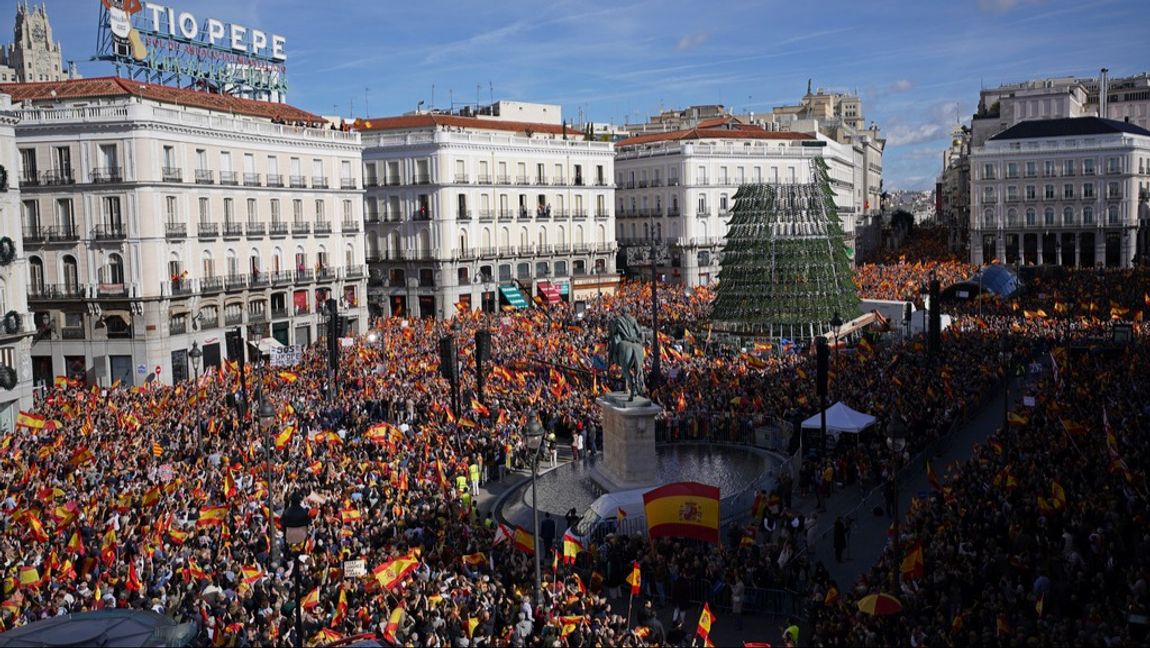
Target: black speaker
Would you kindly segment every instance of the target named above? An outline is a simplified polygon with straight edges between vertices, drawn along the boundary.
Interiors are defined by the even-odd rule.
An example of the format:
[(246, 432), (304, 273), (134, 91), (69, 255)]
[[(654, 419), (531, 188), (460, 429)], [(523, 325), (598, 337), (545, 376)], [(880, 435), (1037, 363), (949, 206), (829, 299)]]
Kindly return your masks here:
[(903, 322), (907, 323), (911, 322), (913, 313), (913, 305), (909, 302), (904, 304)]
[(226, 344), (227, 360), (238, 361), (243, 357), (243, 341), (242, 334), (237, 330), (227, 331), (225, 336)]
[(826, 396), (828, 392), (828, 377), (829, 351), (826, 338), (823, 336), (816, 337), (816, 357), (817, 365), (816, 372), (817, 394), (820, 396)]
[(439, 371), (441, 376), (450, 381), (454, 381), (457, 376), (457, 368), (456, 359), (455, 342), (452, 336), (442, 336), (439, 341), (439, 352), (440, 364)]
[(484, 363), (490, 360), (491, 356), (492, 339), (490, 331), (482, 329), (477, 331), (475, 335), (476, 357), (478, 362)]
[(928, 341), (930, 353), (936, 354), (940, 351), (941, 339), (941, 327), (940, 282), (936, 279), (930, 281), (929, 286), (930, 303), (929, 318), (929, 330)]

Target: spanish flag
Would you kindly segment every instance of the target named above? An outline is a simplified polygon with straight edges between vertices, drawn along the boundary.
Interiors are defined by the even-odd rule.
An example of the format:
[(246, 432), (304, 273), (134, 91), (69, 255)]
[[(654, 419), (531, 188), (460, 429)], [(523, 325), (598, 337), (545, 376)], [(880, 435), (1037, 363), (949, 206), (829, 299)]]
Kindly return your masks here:
[(348, 604), (345, 589), (341, 587), (338, 602), (329, 627), (334, 628), (342, 624), (347, 615)]
[(144, 586), (138, 576), (135, 561), (129, 563), (129, 568), (126, 586), (129, 591), (144, 592)]
[(480, 621), (478, 617), (470, 617), (467, 622), (468, 628), (467, 630), (469, 638), (473, 637), (474, 632)]
[(695, 482), (680, 482), (666, 485), (649, 491), (643, 495), (649, 534), (652, 538), (663, 537), (684, 537), (718, 544), (719, 538), (720, 488)]
[(404, 616), (404, 608), (402, 603), (393, 609), (389, 615), (387, 623), (382, 634), (383, 638), (396, 645), (400, 643), (396, 635)]
[(632, 570), (629, 576), (627, 577), (626, 582), (631, 585), (631, 597), (639, 594), (641, 587), (641, 570), (637, 561), (633, 561)]
[(341, 522), (344, 524), (348, 524), (354, 522), (362, 521), (362, 512), (357, 508), (349, 503), (349, 504), (342, 508), (340, 513), (341, 517)]
[(927, 459), (926, 466), (926, 473), (927, 481), (934, 490), (942, 492), (943, 488), (934, 470), (931, 462)]
[(82, 540), (78, 532), (74, 532), (66, 546), (67, 550), (73, 553), (79, 554), (83, 554), (85, 550)]
[(284, 427), (282, 431), (276, 436), (274, 442), (276, 450), (282, 450), (289, 444), (294, 433), (294, 426), (289, 425)]
[(282, 371), (278, 373), (279, 377), (289, 384), (295, 383), (299, 377), (296, 373), (289, 371)]
[(1009, 412), (1007, 416), (1008, 424), (1015, 426), (1024, 426), (1028, 424), (1028, 417), (1014, 412)]
[(915, 580), (921, 578), (924, 572), (923, 548), (921, 542), (916, 542), (910, 549), (901, 564), (900, 571), (904, 578), (911, 580)]
[(303, 597), (301, 605), (302, 609), (310, 611), (318, 606), (320, 602), (319, 599), (319, 594), (320, 588), (318, 585)]
[(34, 586), (38, 584), (41, 579), (38, 570), (33, 566), (21, 566), (18, 571), (18, 581), (21, 586)]
[(237, 496), (238, 490), (230, 471), (228, 471), (225, 475), (223, 487), (223, 493), (226, 499), (231, 499)]
[(398, 585), (420, 565), (419, 561), (412, 552), (406, 555), (388, 562), (376, 568), (373, 573), (380, 587), (386, 590), (392, 590)]
[(703, 638), (705, 641), (709, 639), (709, 634), (715, 617), (709, 608), (709, 604), (705, 602), (697, 627), (697, 635)]
[(320, 629), (317, 633), (307, 645), (332, 645), (343, 640), (344, 636), (329, 627)]
[(580, 541), (568, 532), (563, 535), (563, 562), (566, 564), (574, 564), (579, 553), (584, 550)]
[(225, 522), (228, 514), (228, 506), (224, 505), (218, 505), (216, 506), (209, 506), (201, 507), (199, 517), (196, 524), (197, 527), (220, 526)]
[(17, 416), (15, 427), (25, 427), (31, 429), (43, 429), (47, 422), (45, 417), (37, 414), (20, 411)]
[(474, 413), (479, 414), (485, 417), (489, 417), (490, 413), (489, 409), (475, 398), (471, 398), (471, 408)]
[(513, 544), (515, 548), (526, 553), (534, 553), (535, 549), (534, 540), (534, 536), (529, 532), (521, 527), (516, 526), (514, 531), (513, 540)]

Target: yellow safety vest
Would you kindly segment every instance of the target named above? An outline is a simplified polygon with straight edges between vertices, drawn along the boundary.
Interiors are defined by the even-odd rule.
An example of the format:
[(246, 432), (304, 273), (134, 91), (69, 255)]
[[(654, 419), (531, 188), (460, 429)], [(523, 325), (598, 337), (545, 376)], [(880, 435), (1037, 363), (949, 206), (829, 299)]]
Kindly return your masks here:
[(462, 474), (456, 477), (457, 488), (461, 492), (468, 491), (467, 479)]
[(472, 481), (479, 481), (479, 465), (474, 463), (469, 466), (470, 477)]

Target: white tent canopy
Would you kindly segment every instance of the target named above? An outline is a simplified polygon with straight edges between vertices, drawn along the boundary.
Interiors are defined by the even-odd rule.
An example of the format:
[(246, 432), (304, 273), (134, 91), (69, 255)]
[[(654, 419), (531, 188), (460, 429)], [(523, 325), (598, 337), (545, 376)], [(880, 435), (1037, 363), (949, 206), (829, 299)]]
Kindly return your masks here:
[[(872, 426), (875, 422), (875, 417), (854, 410), (840, 401), (826, 409), (826, 428), (828, 433), (836, 436), (842, 433), (852, 433), (857, 434), (866, 428)], [(821, 413), (817, 413), (802, 423), (802, 428), (818, 430), (821, 428)]]

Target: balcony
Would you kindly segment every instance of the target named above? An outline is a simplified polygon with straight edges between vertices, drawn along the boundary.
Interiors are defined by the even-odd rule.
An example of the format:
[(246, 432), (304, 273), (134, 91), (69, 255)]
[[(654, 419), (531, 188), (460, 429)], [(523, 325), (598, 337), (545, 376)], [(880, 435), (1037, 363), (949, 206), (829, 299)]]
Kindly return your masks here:
[(674, 178), (668, 178), (667, 182), (667, 186), (669, 187), (678, 186), (680, 185), (680, 181), (678, 177)]
[(70, 225), (57, 226), (50, 228), (48, 232), (48, 243), (72, 243), (80, 240), (79, 232), (74, 225)]
[(516, 176), (516, 185), (529, 185), (531, 184), (530, 180), (528, 176)]
[(454, 251), (454, 258), (461, 260), (475, 259), (477, 255), (477, 251), (476, 248), (462, 248)]
[(412, 216), (412, 220), (417, 221), (428, 221), (432, 220), (433, 216), (429, 209), (424, 207), (415, 211)]
[(313, 281), (314, 277), (314, 272), (309, 269), (297, 269), (295, 272), (295, 283), (309, 283)]
[(126, 284), (120, 283), (102, 283), (97, 286), (96, 295), (97, 298), (126, 298), (129, 292)]
[(293, 280), (293, 273), (290, 271), (280, 271), (271, 273), (271, 284), (274, 286), (279, 286), (291, 284)]
[(356, 233), (360, 231), (360, 226), (359, 222), (352, 220), (344, 220), (341, 224), (341, 229), (343, 233)]
[(516, 250), (514, 246), (498, 246), (498, 256), (503, 257), (510, 257), (515, 256)]
[(23, 240), (25, 245), (38, 244), (45, 244), (51, 239), (51, 228), (35, 226), (36, 227), (23, 227)]
[(273, 237), (283, 237), (287, 235), (289, 231), (289, 225), (285, 222), (273, 222), (269, 224), (269, 235)]
[(548, 255), (553, 254), (555, 249), (552, 244), (539, 244), (537, 247), (537, 253), (541, 255)]
[(332, 222), (328, 221), (317, 221), (314, 226), (314, 234), (318, 236), (326, 236), (331, 234), (333, 230)]
[(122, 168), (118, 166), (110, 167), (98, 167), (93, 169), (91, 175), (91, 183), (98, 184), (117, 183), (122, 182)]
[(183, 182), (182, 177), (182, 169), (175, 167), (162, 167), (162, 181), (167, 182), (179, 183)]
[(221, 171), (219, 183), (222, 185), (234, 186), (238, 186), (239, 182), (238, 175), (235, 171)]
[(93, 228), (92, 235), (93, 239), (97, 241), (118, 241), (126, 238), (126, 232), (122, 224), (115, 224), (111, 225), (99, 225)]
[(303, 176), (291, 175), (293, 176), (289, 176), (289, 182), (290, 188), (306, 188), (306, 178)]
[(590, 253), (593, 248), (591, 244), (585, 243), (578, 243), (573, 245), (572, 249), (573, 253), (577, 254)]
[[(609, 211), (602, 210), (597, 210), (595, 214), (595, 219), (604, 219), (609, 218), (610, 214)], [(657, 212), (655, 215), (659, 215)]]
[(263, 237), (266, 231), (266, 227), (264, 223), (260, 222), (248, 222), (245, 227), (245, 232), (248, 237)]
[(478, 211), (478, 220), (481, 222), (490, 222), (495, 219), (495, 214), (494, 210), (487, 209), (483, 209)]
[(418, 185), (426, 185), (431, 184), (431, 179), (429, 175), (421, 175), (417, 174), (413, 179), (413, 184)]
[(509, 222), (514, 219), (515, 213), (510, 210), (500, 210), (498, 214), (498, 220), (502, 222)]
[(504, 175), (500, 175), (496, 177), (496, 184), (505, 185), (511, 185), (511, 180), (510, 176)]
[(517, 219), (521, 221), (528, 221), (532, 220), (532, 214), (527, 208), (523, 207), (519, 209), (517, 215)]
[(218, 314), (216, 316), (209, 318), (207, 316), (201, 317), (199, 324), (201, 330), (215, 329), (219, 327), (219, 319)]
[(337, 268), (325, 267), (320, 267), (316, 273), (316, 281), (325, 282), (334, 281), (338, 276)]
[(383, 221), (381, 221), (380, 213), (376, 212), (369, 211), (365, 213), (365, 223), (370, 224), (378, 224)]
[(243, 180), (243, 185), (250, 187), (256, 187), (261, 186), (261, 179), (259, 173), (244, 173)]
[(638, 181), (637, 186), (639, 188), (646, 188), (650, 185), (649, 184), (648, 180), (644, 178)]
[(84, 327), (68, 327), (66, 326), (61, 328), (61, 339), (68, 340), (81, 340), (85, 339), (85, 332)]
[(492, 184), (492, 176), (488, 175), (478, 175), (477, 178), (477, 184), (481, 184), (485, 185), (488, 184)]
[(75, 183), (75, 178), (72, 169), (67, 169), (46, 171), (41, 174), (41, 184), (47, 186), (69, 185)]
[(310, 223), (304, 222), (294, 222), (292, 225), (292, 235), (296, 237), (307, 236), (311, 233), (311, 227)]
[(168, 282), (171, 296), (186, 296), (192, 294), (192, 282), (189, 280), (179, 278)]
[(606, 187), (609, 185), (608, 184), (604, 178), (599, 178), (594, 181), (594, 186), (599, 187)]
[(253, 270), (250, 276), (249, 286), (254, 289), (264, 288), (270, 285), (270, 273)]
[(498, 251), (496, 247), (483, 247), (479, 249), (479, 254), (480, 258), (493, 258), (497, 255)]
[(574, 186), (586, 186), (584, 182), (584, 179), (580, 176), (576, 176), (574, 180)]
[(381, 181), (380, 186), (399, 186), (401, 183), (400, 177), (396, 175), (392, 175), (390, 176), (385, 176)]
[(213, 239), (219, 237), (219, 224), (214, 222), (200, 221), (197, 226), (197, 234), (200, 239)]
[(456, 210), (455, 216), (457, 221), (470, 221), (472, 218), (472, 214), (470, 210)]
[(353, 265), (345, 267), (345, 278), (350, 279), (355, 279), (362, 278), (364, 275), (365, 269), (363, 265)]
[(20, 178), (19, 185), (22, 187), (34, 187), (39, 185), (40, 181), (35, 171), (25, 170), (24, 175)]
[(43, 284), (39, 285), (30, 285), (28, 291), (28, 302), (39, 301), (76, 300), (82, 299), (84, 293), (83, 287), (77, 284)]
[(540, 176), (534, 179), (534, 184), (537, 186), (547, 186), (548, 182), (544, 176)]
[(286, 307), (280, 308), (275, 308), (273, 307), (271, 311), (272, 319), (285, 319), (290, 317), (290, 311)]
[(233, 223), (229, 222), (224, 224), (224, 230), (223, 234), (225, 238), (237, 238), (243, 236), (244, 232), (243, 224), (239, 223)]
[(224, 322), (226, 327), (243, 325), (243, 311), (238, 312), (226, 313), (224, 317)]
[(557, 176), (552, 178), (551, 183), (552, 186), (565, 186), (566, 182), (565, 178), (561, 176)]
[(280, 174), (268, 174), (266, 177), (266, 187), (274, 187), (281, 188), (284, 186), (283, 181), (283, 176)]
[(312, 176), (312, 188), (319, 189), (325, 189), (329, 188), (328, 179), (324, 176)]
[(340, 188), (346, 190), (354, 190), (358, 188), (355, 178), (341, 178), (340, 183)]
[(226, 277), (224, 282), (226, 291), (232, 291), (241, 290), (247, 287), (248, 283), (248, 277), (244, 274), (233, 274)]
[(582, 209), (577, 209), (572, 211), (572, 220), (586, 220), (588, 215), (587, 211)]
[(214, 184), (214, 174), (212, 170), (198, 169), (195, 172), (195, 182), (198, 184)]
[(711, 212), (709, 208), (699, 208), (696, 214), (698, 218), (706, 218), (710, 216)]
[(223, 278), (211, 276), (213, 277), (206, 277), (200, 280), (200, 292), (203, 294), (215, 294), (221, 292), (223, 289)]

